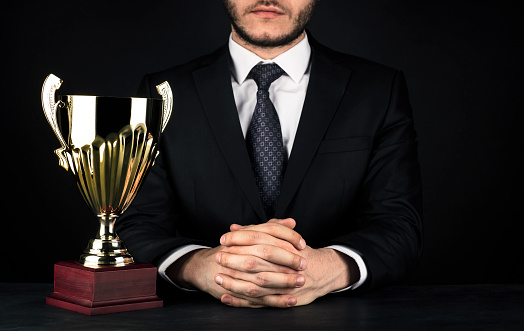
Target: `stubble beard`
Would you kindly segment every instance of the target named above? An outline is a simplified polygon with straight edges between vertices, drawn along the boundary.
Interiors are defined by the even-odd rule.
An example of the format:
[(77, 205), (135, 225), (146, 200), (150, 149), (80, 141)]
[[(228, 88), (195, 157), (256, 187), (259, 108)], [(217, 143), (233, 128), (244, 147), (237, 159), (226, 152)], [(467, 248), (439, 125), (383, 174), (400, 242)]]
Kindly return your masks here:
[[(228, 0), (223, 0), (227, 13), (231, 21), (232, 26), (234, 30), (241, 39), (247, 43), (260, 48), (270, 48), (286, 46), (290, 44), (298, 38), (304, 31), (307, 24), (311, 18), (316, 1), (312, 1), (310, 4), (300, 11), (294, 21), (293, 29), (289, 33), (274, 37), (272, 37), (267, 34), (260, 37), (256, 37), (250, 34), (240, 23), (240, 18), (235, 5)], [(246, 13), (251, 11), (254, 8), (261, 5), (272, 5), (277, 7), (284, 11), (287, 14), (289, 14), (289, 10), (278, 3), (278, 1), (270, 0), (268, 1), (259, 1), (247, 8)]]

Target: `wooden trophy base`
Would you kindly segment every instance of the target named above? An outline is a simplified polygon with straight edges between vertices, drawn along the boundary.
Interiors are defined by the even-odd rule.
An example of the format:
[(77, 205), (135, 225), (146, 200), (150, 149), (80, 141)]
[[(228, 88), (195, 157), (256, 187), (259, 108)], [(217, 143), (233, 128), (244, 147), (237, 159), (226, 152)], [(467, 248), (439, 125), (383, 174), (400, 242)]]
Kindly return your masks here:
[(54, 293), (46, 298), (47, 304), (88, 315), (95, 315), (136, 310), (163, 307), (163, 301), (156, 296), (156, 288), (157, 268), (150, 264), (138, 263), (119, 267), (111, 266), (106, 266), (95, 268), (86, 267), (75, 261), (62, 261), (55, 264), (54, 269)]

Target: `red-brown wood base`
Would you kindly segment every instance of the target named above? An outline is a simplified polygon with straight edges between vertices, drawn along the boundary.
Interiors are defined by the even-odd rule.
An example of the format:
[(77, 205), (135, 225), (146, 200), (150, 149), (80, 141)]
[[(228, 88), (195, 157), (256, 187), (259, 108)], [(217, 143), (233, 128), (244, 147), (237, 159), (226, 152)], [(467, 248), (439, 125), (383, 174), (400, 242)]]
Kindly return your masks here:
[(138, 263), (120, 267), (108, 266), (94, 268), (86, 267), (74, 261), (62, 261), (55, 264), (54, 269), (54, 293), (46, 298), (47, 304), (88, 315), (94, 315), (162, 307), (164, 302), (156, 296), (156, 285), (157, 271), (154, 265)]

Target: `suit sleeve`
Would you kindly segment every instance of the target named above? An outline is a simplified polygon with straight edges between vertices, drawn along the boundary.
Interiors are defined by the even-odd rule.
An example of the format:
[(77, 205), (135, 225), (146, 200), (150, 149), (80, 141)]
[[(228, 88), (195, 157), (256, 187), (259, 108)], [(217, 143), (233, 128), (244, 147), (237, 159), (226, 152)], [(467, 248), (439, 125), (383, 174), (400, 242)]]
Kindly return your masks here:
[(420, 171), (418, 161), (416, 136), (404, 75), (397, 71), (391, 90), (388, 109), (373, 142), (373, 150), (361, 192), (358, 212), (356, 216), (357, 229), (332, 240), (329, 244), (340, 244), (349, 246), (362, 256), (368, 269), (368, 280), (364, 287), (373, 287), (400, 280), (414, 267), (420, 255), (422, 244), (422, 193)]
[[(180, 211), (174, 192), (166, 168), (164, 156), (166, 152), (165, 144), (160, 141), (160, 152), (143, 185), (131, 205), (115, 223), (115, 229), (118, 235), (124, 242), (136, 261), (158, 265), (164, 257), (174, 249), (187, 245), (193, 245), (213, 246), (206, 241), (182, 237), (176, 230), (177, 222), (183, 222), (186, 218)], [(142, 97), (152, 97), (156, 92), (146, 76), (141, 83), (138, 94)]]

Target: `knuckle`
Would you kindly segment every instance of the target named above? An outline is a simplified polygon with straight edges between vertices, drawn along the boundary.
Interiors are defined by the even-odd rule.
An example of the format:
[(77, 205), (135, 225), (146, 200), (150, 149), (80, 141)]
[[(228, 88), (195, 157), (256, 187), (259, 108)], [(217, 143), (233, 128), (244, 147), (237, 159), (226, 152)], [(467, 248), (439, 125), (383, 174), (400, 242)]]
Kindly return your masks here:
[(260, 294), (260, 290), (255, 286), (250, 286), (246, 291), (246, 295), (250, 297), (258, 297)]
[(251, 231), (248, 235), (248, 239), (253, 243), (257, 242), (259, 240), (260, 236), (260, 234), (256, 231)]
[(298, 244), (302, 238), (301, 235), (296, 232), (293, 231), (292, 238), (293, 242)]
[(220, 265), (227, 265), (229, 260), (228, 254), (224, 252), (223, 251), (220, 255)]
[(269, 284), (269, 279), (264, 274), (260, 273), (256, 276), (255, 280), (256, 284), (258, 284), (260, 286), (265, 286)]
[(247, 306), (253, 308), (258, 308), (262, 307), (262, 305), (255, 301), (247, 301)]
[(260, 254), (263, 259), (267, 260), (271, 259), (272, 255), (273, 255), (272, 251), (273, 250), (266, 246), (262, 246), (261, 248), (260, 246)]
[(280, 308), (285, 308), (289, 305), (287, 304), (288, 300), (287, 297), (284, 295), (280, 295), (276, 296), (271, 296), (263, 297), (266, 299), (265, 302), (266, 305), (275, 307)]
[(272, 223), (265, 223), (264, 226), (268, 227), (270, 229), (278, 228), (280, 225), (281, 224), (274, 222), (270, 222)]
[(297, 286), (298, 282), (298, 278), (300, 277), (296, 275), (292, 275), (294, 276), (288, 277), (287, 281), (287, 285), (289, 288), (293, 288)]
[(251, 271), (256, 270), (256, 269), (258, 266), (258, 262), (254, 259), (246, 259), (244, 262), (244, 266), (245, 270)]
[(293, 268), (298, 269), (300, 266), (302, 258), (299, 256), (295, 255), (294, 257), (293, 255), (292, 262), (292, 266)]
[(280, 308), (287, 308), (288, 306), (288, 299), (284, 297), (283, 297), (279, 300), (278, 301), (276, 306)]

